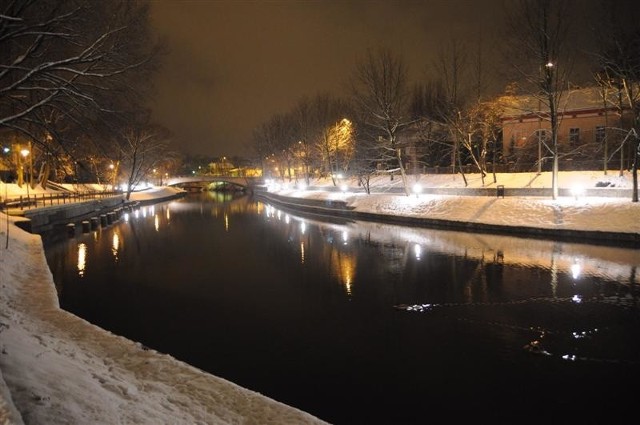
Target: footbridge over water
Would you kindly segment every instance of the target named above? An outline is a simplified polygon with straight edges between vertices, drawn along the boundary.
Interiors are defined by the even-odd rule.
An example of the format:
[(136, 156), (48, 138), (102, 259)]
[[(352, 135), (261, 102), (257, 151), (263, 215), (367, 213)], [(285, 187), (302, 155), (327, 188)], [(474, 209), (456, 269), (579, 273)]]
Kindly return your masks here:
[(192, 184), (225, 183), (232, 184), (244, 188), (251, 189), (264, 183), (263, 179), (259, 177), (237, 177), (217, 176), (196, 175), (192, 176), (178, 176), (169, 178), (165, 180), (165, 184), (169, 186)]

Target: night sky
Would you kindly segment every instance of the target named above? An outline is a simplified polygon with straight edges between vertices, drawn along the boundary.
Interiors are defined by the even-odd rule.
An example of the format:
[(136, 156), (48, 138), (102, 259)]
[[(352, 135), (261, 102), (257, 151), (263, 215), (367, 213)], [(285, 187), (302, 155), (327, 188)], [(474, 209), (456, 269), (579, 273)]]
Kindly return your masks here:
[(487, 34), (497, 29), (502, 23), (503, 0), (337, 1), (224, 1), (202, 0), (151, 0), (153, 27), (166, 39), (170, 52), (156, 81), (158, 96), (154, 109), (154, 118), (172, 131), (174, 147), (186, 153), (219, 156), (252, 156), (245, 146), (251, 139), (252, 130), (275, 114), (289, 111), (300, 98), (324, 92), (340, 94), (359, 57), (365, 53), (367, 48), (390, 47), (402, 54), (409, 67), (411, 80), (419, 80), (433, 61), (441, 43), (456, 37), (466, 37), (471, 40), (482, 32)]

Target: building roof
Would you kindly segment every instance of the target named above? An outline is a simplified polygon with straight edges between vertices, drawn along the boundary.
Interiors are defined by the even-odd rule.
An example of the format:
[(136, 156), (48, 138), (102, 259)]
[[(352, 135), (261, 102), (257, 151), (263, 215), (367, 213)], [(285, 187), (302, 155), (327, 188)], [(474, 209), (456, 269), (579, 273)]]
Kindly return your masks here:
[[(617, 103), (617, 91), (609, 90), (606, 94), (606, 105), (603, 97), (605, 94), (602, 87), (594, 86), (581, 88), (572, 86), (569, 90), (563, 91), (560, 98), (559, 107), (561, 113), (574, 112), (592, 112), (597, 110), (612, 109)], [(541, 98), (529, 95), (507, 97), (503, 98), (504, 106), (504, 117), (509, 118), (520, 117), (530, 115), (537, 115), (546, 113), (548, 110)]]

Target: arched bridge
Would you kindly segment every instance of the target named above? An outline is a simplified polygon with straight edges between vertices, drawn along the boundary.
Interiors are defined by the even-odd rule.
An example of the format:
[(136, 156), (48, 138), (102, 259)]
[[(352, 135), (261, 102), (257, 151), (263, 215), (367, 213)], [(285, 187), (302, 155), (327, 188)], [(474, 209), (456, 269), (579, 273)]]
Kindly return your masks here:
[(221, 182), (228, 183), (247, 188), (251, 188), (257, 185), (263, 184), (263, 179), (258, 177), (235, 177), (217, 176), (196, 175), (192, 176), (181, 176), (171, 177), (165, 180), (165, 184), (169, 186), (192, 183), (206, 183)]

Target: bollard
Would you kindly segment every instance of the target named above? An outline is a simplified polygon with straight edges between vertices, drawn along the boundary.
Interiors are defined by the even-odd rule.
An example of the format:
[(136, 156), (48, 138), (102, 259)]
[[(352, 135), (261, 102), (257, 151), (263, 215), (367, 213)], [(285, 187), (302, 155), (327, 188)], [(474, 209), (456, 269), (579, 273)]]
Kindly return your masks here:
[(115, 220), (115, 213), (111, 212), (108, 212), (107, 215), (107, 220), (108, 224), (112, 224)]
[(82, 224), (82, 229), (83, 233), (88, 233), (90, 230), (90, 222), (87, 220), (83, 220), (81, 224)]
[(107, 216), (105, 214), (101, 214), (100, 217), (100, 219), (102, 227), (106, 227), (108, 224)]
[(98, 228), (99, 226), (99, 218), (97, 217), (91, 217), (90, 222), (91, 220), (91, 229), (94, 230)]
[(70, 223), (66, 225), (67, 230), (67, 233), (69, 237), (71, 237), (75, 236), (75, 224), (71, 223)]

